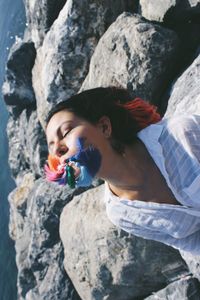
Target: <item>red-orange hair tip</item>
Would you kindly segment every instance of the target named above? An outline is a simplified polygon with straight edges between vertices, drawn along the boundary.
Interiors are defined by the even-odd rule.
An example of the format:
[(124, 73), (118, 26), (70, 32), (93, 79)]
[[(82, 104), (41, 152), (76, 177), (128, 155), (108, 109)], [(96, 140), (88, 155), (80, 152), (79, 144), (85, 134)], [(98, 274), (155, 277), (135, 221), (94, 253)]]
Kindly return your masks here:
[(161, 116), (160, 115), (157, 111), (157, 107), (137, 97), (137, 98), (134, 99), (124, 104), (118, 104), (127, 110), (129, 111), (133, 118), (134, 119), (136, 120), (140, 128), (142, 129), (150, 125), (158, 122), (161, 120)]

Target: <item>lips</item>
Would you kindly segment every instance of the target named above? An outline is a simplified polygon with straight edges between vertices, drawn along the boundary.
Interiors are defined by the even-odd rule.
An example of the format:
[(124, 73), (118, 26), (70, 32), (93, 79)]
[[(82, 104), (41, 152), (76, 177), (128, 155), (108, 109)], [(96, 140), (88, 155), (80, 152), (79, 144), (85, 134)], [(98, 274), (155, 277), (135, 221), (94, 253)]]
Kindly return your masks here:
[[(69, 184), (70, 187), (74, 188), (75, 186), (75, 181), (77, 176), (79, 175), (77, 169), (76, 172), (75, 172), (73, 167), (68, 163), (61, 163), (59, 158), (50, 154), (48, 156), (47, 164), (45, 164), (44, 169), (46, 177), (47, 180), (51, 182), (56, 182), (60, 185), (64, 185)], [(75, 176), (76, 173), (76, 177)]]
[[(68, 184), (69, 186), (73, 188), (76, 186), (90, 186), (94, 177), (97, 173), (100, 167), (101, 163), (101, 155), (99, 151), (91, 145), (85, 148), (84, 146), (85, 138), (81, 138), (76, 141), (75, 154), (68, 159), (63, 156), (59, 158), (50, 154), (49, 154), (48, 158), (47, 163), (44, 167), (46, 178), (49, 181), (57, 182), (60, 185), (64, 185)], [(69, 155), (69, 151), (67, 154)]]

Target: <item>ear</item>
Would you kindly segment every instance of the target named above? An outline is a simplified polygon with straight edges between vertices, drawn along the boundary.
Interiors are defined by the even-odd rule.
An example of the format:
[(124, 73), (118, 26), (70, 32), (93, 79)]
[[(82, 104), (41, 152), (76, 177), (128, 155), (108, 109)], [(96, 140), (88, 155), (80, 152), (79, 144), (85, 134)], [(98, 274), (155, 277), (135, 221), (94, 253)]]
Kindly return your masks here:
[(101, 117), (97, 123), (97, 127), (101, 130), (102, 133), (106, 138), (110, 138), (112, 133), (112, 128), (110, 120), (107, 116), (102, 116), (104, 117)]

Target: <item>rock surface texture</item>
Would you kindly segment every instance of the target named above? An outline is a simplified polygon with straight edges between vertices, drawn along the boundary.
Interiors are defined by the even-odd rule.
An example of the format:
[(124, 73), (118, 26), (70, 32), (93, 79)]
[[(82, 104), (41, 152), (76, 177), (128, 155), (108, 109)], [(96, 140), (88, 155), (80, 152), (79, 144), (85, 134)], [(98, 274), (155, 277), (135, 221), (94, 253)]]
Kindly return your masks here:
[(89, 88), (112, 85), (127, 87), (133, 96), (139, 96), (155, 104), (166, 117), (176, 114), (200, 113), (200, 53), (200, 1), (194, 0), (141, 1), (123, 0), (66, 0), (23, 0), (26, 8), (27, 26), (23, 40), (18, 40), (11, 50), (7, 65), (3, 94), (10, 113), (10, 117), (7, 129), (8, 133), (10, 153), (9, 157), (10, 165), (17, 187), (9, 196), (10, 208), (10, 235), (15, 240), (16, 258), (18, 269), (18, 300), (25, 300), (154, 300), (200, 300), (200, 257), (195, 257), (187, 253), (179, 252), (163, 244), (129, 235), (111, 224), (106, 215), (103, 191), (103, 185), (87, 190), (83, 189), (71, 190), (46, 182), (43, 178), (43, 166), (47, 156), (47, 148), (44, 131), (45, 120), (49, 110), (53, 105), (79, 91)]
[(154, 21), (163, 22), (161, 21), (166, 21), (167, 18), (174, 18), (174, 16), (178, 17), (179, 21), (180, 20), (191, 18), (195, 15), (197, 15), (200, 11), (200, 1), (198, 0), (167, 0), (163, 1), (155, 0), (140, 0), (140, 4), (141, 12), (142, 16), (149, 20)]
[[(65, 255), (64, 266), (75, 287), (82, 299), (102, 299), (113, 300), (117, 299), (122, 300), (144, 298), (153, 291), (157, 291), (167, 284), (168, 280), (174, 275), (173, 268), (178, 265), (183, 272), (187, 274), (187, 267), (177, 251), (160, 243), (147, 240), (129, 235), (125, 232), (115, 227), (107, 218), (105, 205), (103, 200), (104, 196), (104, 185), (103, 185), (76, 197), (64, 208), (61, 218), (60, 234), (64, 247)], [(166, 278), (165, 273), (165, 269), (170, 269), (171, 273)], [(66, 234), (66, 228), (68, 228), (68, 234)], [(80, 214), (83, 217), (79, 218)]]
[(187, 70), (183, 72), (173, 85), (171, 90), (171, 94), (170, 98), (168, 102), (168, 107), (166, 112), (166, 116), (168, 117), (173, 114), (173, 115), (177, 114), (198, 113), (200, 112), (200, 55), (198, 55), (196, 59), (193, 62), (187, 69)]
[(81, 89), (88, 89), (93, 87), (113, 85), (128, 88), (133, 97), (138, 96), (142, 98), (147, 99), (153, 103), (158, 104), (161, 96), (169, 81), (176, 60), (179, 42), (177, 35), (172, 31), (150, 23), (141, 18), (141, 16), (124, 13), (110, 26), (99, 42), (96, 48), (91, 60), (89, 72), (83, 84)]
[(33, 84), (37, 101), (37, 107), (39, 119), (43, 125), (46, 116), (45, 114), (55, 102), (64, 97), (69, 97), (78, 91), (87, 74), (90, 60), (99, 39), (103, 34), (109, 25), (115, 20), (118, 15), (124, 11), (126, 1), (113, 0), (108, 3), (105, 1), (83, 0), (85, 1), (73, 0), (68, 0), (54, 23), (45, 37), (42, 45), (38, 50), (34, 68), (33, 69)]
[(18, 39), (11, 49), (7, 63), (6, 78), (3, 85), (3, 91), (4, 97), (6, 104), (23, 108), (35, 103), (35, 97), (32, 86), (32, 76), (31, 74), (35, 59), (36, 53), (35, 48), (33, 42), (23, 42), (22, 40)]

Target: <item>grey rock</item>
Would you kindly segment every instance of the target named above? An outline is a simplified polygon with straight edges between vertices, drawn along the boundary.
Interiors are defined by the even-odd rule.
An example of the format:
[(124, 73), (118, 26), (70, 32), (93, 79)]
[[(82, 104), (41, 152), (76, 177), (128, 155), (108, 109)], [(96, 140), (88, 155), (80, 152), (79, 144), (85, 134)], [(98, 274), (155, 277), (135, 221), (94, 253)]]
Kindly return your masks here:
[[(194, 1), (182, 0), (169, 0), (165, 1), (153, 0), (148, 1), (144, 0), (140, 0), (140, 7), (141, 13), (146, 19), (159, 22), (163, 25), (171, 29), (176, 32), (179, 37), (180, 41), (180, 46), (181, 50), (178, 55), (176, 64), (180, 67), (177, 74), (181, 72), (190, 64), (192, 59), (194, 59), (194, 54), (197, 50), (199, 46), (200, 42), (200, 34), (199, 36), (200, 28), (200, 2), (195, 0)], [(177, 75), (174, 73), (175, 77)]]
[(24, 0), (24, 1), (26, 12), (27, 28), (25, 36), (31, 38), (31, 39), (34, 43), (37, 49), (42, 43), (45, 35), (47, 33), (53, 23), (57, 18), (60, 12), (67, 0), (36, 0), (32, 1), (28, 0)]
[(12, 239), (15, 240), (19, 239), (23, 234), (24, 224), (25, 213), (27, 208), (27, 201), (29, 194), (32, 189), (34, 185), (35, 178), (34, 177), (31, 173), (26, 173), (23, 178), (23, 179), (18, 187), (9, 194), (10, 213), (9, 232)]
[(36, 111), (26, 109), (16, 118), (10, 117), (7, 127), (7, 131), (9, 140), (9, 149), (10, 147), (9, 156), (9, 161), (13, 176), (16, 178), (17, 182), (22, 178), (23, 178), (23, 174), (31, 170), (35, 177), (41, 176), (43, 173), (43, 169), (45, 161), (47, 157), (47, 147), (45, 135), (43, 130), (38, 120)]
[(100, 40), (96, 48), (91, 60), (89, 72), (81, 88), (83, 90), (100, 86), (106, 86), (113, 85), (128, 88), (133, 97), (141, 97), (150, 101), (158, 105), (160, 97), (169, 81), (169, 78), (177, 57), (178, 39), (174, 32), (153, 24), (144, 20), (138, 15), (133, 15), (129, 13), (123, 13), (109, 28)]
[(32, 86), (32, 68), (34, 64), (36, 53), (34, 45), (32, 42), (23, 42), (22, 40), (18, 39), (12, 47), (10, 51), (6, 69), (5, 79), (2, 90), (5, 101), (7, 105), (18, 106), (23, 108), (35, 104), (35, 98)]
[(200, 4), (200, 0), (189, 0), (187, 1), (190, 7), (198, 7)]
[(24, 145), (21, 144), (20, 139), (21, 139), (19, 129), (19, 123), (20, 125), (19, 119), (16, 120), (11, 117), (10, 117), (7, 124), (7, 133), (9, 144), (9, 163), (12, 175), (15, 179), (17, 183), (21, 180), (23, 176), (30, 168), (31, 167), (27, 166), (26, 161), (24, 154)]
[(188, 276), (188, 278), (184, 278), (180, 280), (174, 282), (170, 284), (165, 288), (149, 297), (145, 298), (145, 300), (195, 300), (199, 300), (200, 298), (200, 285), (199, 281), (195, 278), (192, 278)]
[(157, 0), (140, 0), (141, 13), (143, 17), (144, 17), (149, 20), (162, 22), (166, 14), (169, 10), (170, 9), (176, 6), (177, 2), (177, 0), (167, 0), (163, 1)]
[(68, 0), (58, 17), (45, 37), (42, 47), (37, 50), (37, 56), (35, 65), (33, 71), (33, 82), (34, 90), (36, 95), (38, 116), (40, 121), (44, 126), (47, 113), (52, 106), (63, 98), (67, 98), (78, 91), (88, 71), (90, 59), (93, 53), (99, 39), (107, 28), (126, 7), (128, 1), (114, 0), (107, 1), (99, 0), (86, 0), (82, 1), (76, 0)]
[(11, 206), (11, 220), (10, 231), (15, 241), (16, 254), (16, 259), (18, 270), (18, 299), (22, 299), (55, 300), (80, 300), (80, 299), (64, 269), (63, 264), (63, 248), (59, 236), (59, 219), (61, 211), (64, 205), (70, 201), (75, 193), (78, 194), (82, 190), (76, 191), (61, 187), (56, 184), (50, 184), (41, 179), (35, 182), (32, 175), (26, 174), (23, 181), (11, 194), (9, 198)]
[[(160, 296), (170, 300), (197, 299), (191, 297), (199, 294), (200, 266), (199, 257), (192, 257), (187, 253), (181, 253), (163, 244), (129, 235), (111, 224), (106, 215), (103, 199), (103, 185), (87, 192), (83, 189), (73, 190), (48, 183), (43, 178), (35, 180), (39, 177), (43, 177), (43, 165), (48, 153), (44, 133), (39, 122), (44, 126), (46, 114), (55, 103), (79, 91), (88, 71), (91, 57), (96, 49), (90, 67), (90, 71), (82, 89), (111, 84), (128, 87), (133, 96), (140, 96), (158, 104), (158, 100), (173, 76), (176, 63), (179, 40), (174, 32), (149, 22), (136, 15), (125, 13), (113, 24), (119, 14), (125, 11), (136, 11), (139, 1), (125, 0), (56, 0), (24, 0), (26, 6), (27, 26), (24, 41), (17, 40), (18, 44), (14, 45), (9, 57), (5, 82), (3, 88), (5, 99), (10, 108), (11, 115), (8, 126), (8, 132), (10, 152), (10, 165), (18, 187), (9, 195), (10, 209), (10, 235), (15, 240), (16, 258), (18, 269), (18, 300), (134, 300), (143, 299), (154, 292), (153, 299)], [(173, 86), (169, 107), (169, 115), (180, 111), (198, 111), (199, 77), (199, 58), (185, 71)], [(154, 13), (157, 20), (172, 21), (177, 17), (178, 22), (198, 18), (199, 1), (194, 0), (172, 1), (166, 0), (161, 7), (157, 6)], [(191, 48), (193, 53), (199, 43), (198, 25), (195, 32), (181, 22), (177, 34), (194, 35), (195, 42)], [(158, 1), (147, 1), (153, 7)], [(59, 234), (59, 224), (62, 241), (62, 245)], [(36, 109), (35, 93), (37, 100), (37, 111)], [(187, 45), (192, 45), (186, 38)], [(192, 104), (187, 95), (193, 99)], [(61, 219), (60, 214), (65, 206)]]
[(180, 252), (180, 253), (183, 258), (188, 266), (188, 267), (190, 271), (193, 275), (195, 277), (200, 281), (200, 256), (195, 256), (190, 254), (190, 253), (183, 251)]
[(195, 113), (198, 114), (200, 113), (200, 54), (193, 62), (180, 76), (174, 83), (172, 87), (167, 109), (165, 116), (168, 117), (175, 115)]
[[(109, 300), (132, 300), (145, 297), (153, 291), (156, 291), (166, 286), (171, 277), (174, 278), (173, 265), (181, 265), (185, 275), (188, 273), (187, 267), (180, 255), (176, 250), (163, 244), (130, 235), (116, 227), (108, 220), (104, 202), (104, 184), (76, 197), (64, 207), (60, 220), (60, 234), (64, 249), (65, 258), (64, 263), (65, 268), (81, 298), (81, 299), (94, 300), (104, 299)], [(168, 272), (166, 277), (166, 269), (170, 269), (172, 273)]]
[(167, 0), (163, 1), (157, 0), (140, 0), (140, 4), (141, 12), (142, 16), (149, 20), (154, 21), (162, 22), (163, 21), (167, 18), (174, 21), (175, 22), (183, 20), (186, 20), (196, 14), (200, 13), (200, 1), (198, 0)]

